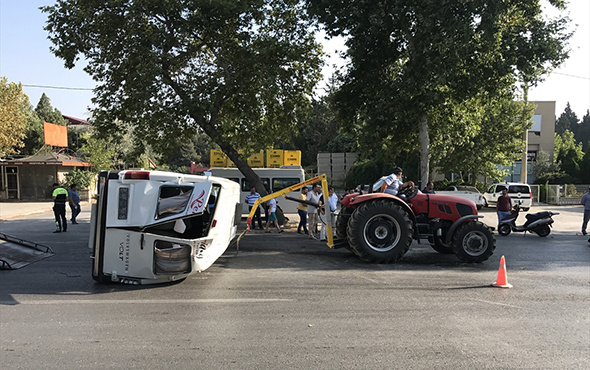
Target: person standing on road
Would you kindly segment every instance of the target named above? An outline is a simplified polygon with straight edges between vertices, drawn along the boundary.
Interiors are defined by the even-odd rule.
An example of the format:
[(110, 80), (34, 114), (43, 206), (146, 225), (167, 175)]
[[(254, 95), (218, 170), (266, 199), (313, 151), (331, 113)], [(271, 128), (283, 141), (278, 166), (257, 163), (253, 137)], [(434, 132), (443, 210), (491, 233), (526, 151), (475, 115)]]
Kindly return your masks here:
[[(583, 235), (587, 235), (587, 225), (590, 219), (590, 185), (589, 188), (587, 192), (582, 196), (581, 200), (581, 204), (584, 205), (584, 211), (582, 227), (582, 233)], [(589, 241), (590, 243), (590, 238)]]
[(512, 204), (510, 196), (508, 194), (508, 190), (505, 188), (503, 188), (502, 193), (502, 195), (498, 197), (497, 202), (498, 227), (499, 227), (501, 220), (508, 215), (509, 215), (512, 208)]
[(307, 201), (317, 205), (307, 205), (308, 223), (308, 227), (309, 237), (316, 239), (318, 218), (318, 207), (321, 206), (320, 195), (321, 197), (321, 190), (320, 185), (316, 184), (311, 192), (308, 192), (306, 199)]
[[(303, 233), (308, 234), (307, 223), (307, 205), (303, 203), (299, 203), (298, 206), (298, 213), (300, 217), (300, 221), (298, 226), (297, 233), (299, 234)], [(299, 196), (300, 201), (301, 200), (306, 200), (308, 191), (309, 190), (307, 187), (303, 187)]]
[[(335, 193), (335, 190), (333, 186), (328, 187), (329, 193), (328, 201), (329, 209), (329, 213), (324, 209), (321, 210), (321, 215), (319, 214), (320, 219), (322, 222), (320, 232), (320, 240), (327, 240), (327, 217), (330, 217), (330, 222), (333, 229), (333, 235), (335, 235), (335, 213), (338, 207), (338, 197)], [(325, 201), (323, 195), (320, 198), (320, 202), (325, 205)], [(321, 220), (322, 215), (324, 215), (324, 220)]]
[[(245, 200), (249, 207), (249, 211), (251, 211), (253, 207), (255, 202), (260, 198), (261, 198), (260, 194), (256, 191), (255, 187), (251, 187), (250, 189), (250, 193), (246, 195)], [(260, 205), (259, 205), (256, 210), (254, 215), (254, 219), (252, 225), (252, 230), (256, 230), (255, 226), (256, 222), (258, 222), (259, 228), (261, 231), (263, 228), (261, 217)]]
[(71, 211), (72, 217), (71, 215), (71, 220), (72, 224), (78, 224), (76, 218), (81, 211), (80, 202), (80, 198), (76, 190), (77, 185), (76, 184), (72, 184), (68, 192), (68, 198), (69, 204)]
[(53, 208), (55, 219), (56, 229), (53, 233), (67, 232), (66, 211), (65, 205), (68, 199), (68, 191), (57, 183), (54, 183), (52, 196), (54, 200), (54, 204)]
[(283, 232), (279, 225), (277, 217), (275, 212), (277, 207), (276, 198), (273, 198), (268, 201), (269, 206), (268, 207), (268, 218), (265, 229), (268, 234), (270, 232), (269, 227), (270, 223), (273, 221), (279, 233)]

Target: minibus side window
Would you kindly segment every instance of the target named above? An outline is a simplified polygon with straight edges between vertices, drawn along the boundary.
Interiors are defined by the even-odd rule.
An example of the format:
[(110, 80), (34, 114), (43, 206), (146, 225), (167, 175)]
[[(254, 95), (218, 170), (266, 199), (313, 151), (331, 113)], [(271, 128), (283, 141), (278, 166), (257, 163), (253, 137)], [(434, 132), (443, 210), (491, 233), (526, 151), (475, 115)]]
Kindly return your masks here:
[[(242, 180), (241, 189), (242, 192), (249, 192), (251, 187), (247, 179), (243, 178)], [(261, 180), (265, 188), (269, 189), (272, 191), (272, 189), (270, 189), (270, 180), (269, 178), (261, 178)]]
[(297, 184), (301, 182), (302, 182), (302, 180), (298, 178), (273, 178), (273, 191), (276, 192), (283, 189)]

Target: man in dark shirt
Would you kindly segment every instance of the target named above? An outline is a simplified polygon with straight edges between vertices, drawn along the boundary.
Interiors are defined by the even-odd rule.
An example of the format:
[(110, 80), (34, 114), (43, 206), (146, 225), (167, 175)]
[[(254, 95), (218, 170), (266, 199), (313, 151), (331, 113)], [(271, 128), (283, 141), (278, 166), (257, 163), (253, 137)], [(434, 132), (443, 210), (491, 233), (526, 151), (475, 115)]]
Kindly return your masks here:
[(53, 191), (52, 195), (54, 200), (54, 204), (53, 209), (55, 217), (56, 223), (56, 229), (54, 233), (66, 232), (67, 231), (66, 212), (66, 203), (68, 199), (68, 191), (64, 188), (60, 186), (56, 182), (53, 185)]
[(72, 184), (69, 191), (68, 192), (68, 199), (70, 207), (72, 214), (71, 218), (72, 224), (78, 224), (77, 220), (76, 219), (77, 215), (81, 212), (80, 202), (80, 198), (79, 195), (76, 190), (76, 184)]
[(435, 194), (434, 188), (434, 184), (430, 181), (429, 181), (426, 186), (422, 191), (422, 193), (429, 194)]
[(512, 208), (511, 198), (510, 198), (508, 194), (508, 191), (505, 187), (502, 191), (502, 195), (498, 198), (497, 203), (498, 225), (500, 225), (500, 221), (509, 214)]

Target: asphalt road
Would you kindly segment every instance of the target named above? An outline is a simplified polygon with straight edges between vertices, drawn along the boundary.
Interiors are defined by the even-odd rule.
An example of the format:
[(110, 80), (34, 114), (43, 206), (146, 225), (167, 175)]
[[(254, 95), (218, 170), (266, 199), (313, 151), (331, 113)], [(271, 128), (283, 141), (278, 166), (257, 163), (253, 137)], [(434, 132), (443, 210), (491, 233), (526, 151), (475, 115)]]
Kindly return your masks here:
[[(293, 228), (281, 234), (249, 234), (241, 241), (239, 254), (233, 245), (210, 269), (178, 283), (144, 287), (96, 283), (91, 279), (88, 243), (89, 213), (82, 212), (79, 225), (70, 225), (67, 233), (53, 234), (52, 214), (46, 213), (0, 223), (0, 231), (53, 247), (54, 256), (14, 271), (0, 271), (0, 365), (6, 369), (120, 368), (133, 369), (272, 369), (279, 368), (358, 369), (451, 369), (498, 368), (519, 369), (590, 369), (590, 244), (578, 233), (582, 214), (575, 208), (560, 207), (553, 232), (548, 238), (518, 234), (497, 238), (497, 248), (493, 256), (483, 264), (464, 264), (452, 255), (439, 255), (426, 244), (413, 243), (402, 262), (389, 265), (365, 264), (344, 249), (331, 250), (322, 243), (295, 234)], [(492, 288), (502, 254), (506, 257), (508, 279), (514, 289)], [(495, 223), (493, 211), (484, 211), (486, 222)]]

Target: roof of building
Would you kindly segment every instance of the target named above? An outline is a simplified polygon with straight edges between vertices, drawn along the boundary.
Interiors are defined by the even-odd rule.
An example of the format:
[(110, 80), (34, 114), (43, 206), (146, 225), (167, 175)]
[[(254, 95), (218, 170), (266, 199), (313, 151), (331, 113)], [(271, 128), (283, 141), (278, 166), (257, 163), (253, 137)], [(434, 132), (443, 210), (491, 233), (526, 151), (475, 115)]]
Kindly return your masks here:
[(92, 164), (84, 161), (81, 159), (67, 154), (51, 152), (40, 152), (28, 157), (0, 162), (0, 165), (7, 165), (11, 166), (20, 165), (53, 165), (85, 167), (93, 166)]
[(82, 119), (69, 116), (65, 115), (61, 115), (68, 121), (70, 125), (91, 125), (91, 123), (87, 121)]

